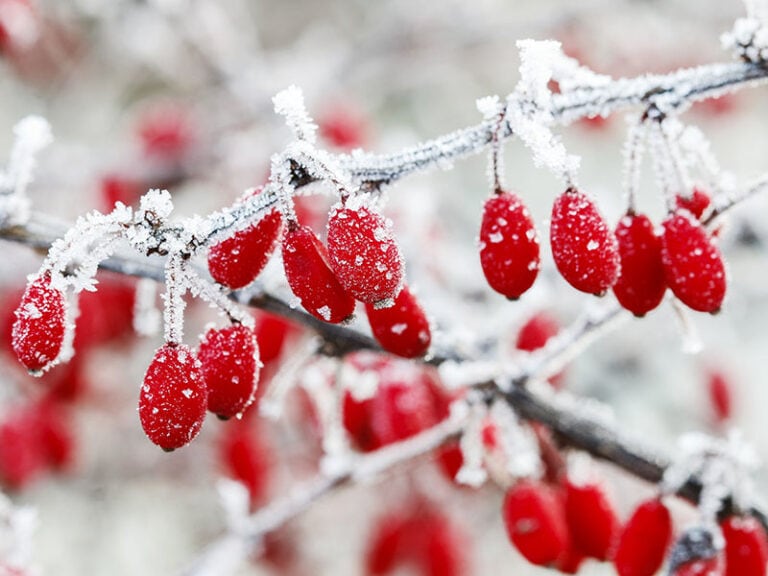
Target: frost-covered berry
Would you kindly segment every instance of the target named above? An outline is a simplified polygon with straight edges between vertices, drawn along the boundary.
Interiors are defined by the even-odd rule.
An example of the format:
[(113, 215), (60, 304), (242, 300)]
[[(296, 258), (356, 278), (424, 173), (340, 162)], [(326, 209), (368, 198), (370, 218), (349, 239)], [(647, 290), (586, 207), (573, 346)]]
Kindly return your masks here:
[(660, 499), (654, 498), (643, 503), (635, 510), (627, 522), (622, 532), (614, 559), (614, 563), (619, 576), (652, 576), (657, 573), (663, 562), (672, 539), (672, 520), (668, 509)]
[(391, 302), (398, 295), (403, 283), (403, 259), (391, 228), (391, 224), (381, 215), (365, 206), (351, 207), (336, 205), (331, 211), (328, 222), (327, 231), (328, 252), (331, 266), (339, 281), (350, 294), (364, 303), (379, 304)]
[(50, 367), (61, 353), (66, 331), (66, 304), (64, 294), (59, 290), (50, 286), (50, 275), (44, 274), (29, 284), (15, 313), (16, 318), (12, 330), (12, 347), (18, 358), (31, 373), (40, 373)]
[(554, 564), (566, 551), (569, 539), (564, 511), (557, 495), (550, 486), (536, 481), (524, 480), (516, 484), (507, 492), (503, 505), (502, 512), (507, 534), (510, 540), (520, 553), (532, 564), (546, 566)]
[(215, 281), (232, 289), (239, 289), (251, 283), (263, 269), (276, 246), (282, 226), (282, 216), (278, 210), (273, 210), (251, 226), (212, 246), (208, 254), (208, 268)]
[(666, 289), (666, 282), (661, 253), (661, 240), (656, 234), (652, 223), (646, 215), (638, 214), (626, 214), (619, 222), (615, 231), (621, 263), (619, 277), (612, 289), (621, 306), (638, 316), (642, 316), (657, 307), (662, 300)]
[(289, 227), (283, 238), (282, 249), (285, 274), (292, 292), (301, 300), (302, 306), (312, 315), (321, 320), (331, 323), (339, 323), (351, 317), (355, 307), (355, 300), (342, 286), (330, 266), (327, 251), (314, 232), (307, 226), (298, 226), (294, 228)]
[(610, 557), (619, 534), (620, 524), (617, 515), (602, 486), (595, 483), (577, 484), (568, 479), (565, 484), (565, 505), (566, 517), (570, 533), (576, 548), (586, 556), (605, 561)]
[(695, 218), (700, 219), (710, 205), (712, 200), (710, 195), (700, 187), (694, 187), (689, 197), (678, 194), (675, 198), (675, 207), (688, 210)]
[(516, 194), (508, 192), (499, 192), (488, 199), (484, 206), (480, 234), (480, 256), (483, 272), (491, 288), (511, 299), (517, 299), (532, 286), (540, 270), (539, 240), (533, 220), (527, 208)]
[(179, 344), (167, 343), (158, 349), (146, 372), (140, 393), (139, 404), (139, 417), (145, 433), (151, 441), (167, 452), (188, 444), (199, 432), (205, 416), (207, 405), (207, 391), (200, 363), (188, 346)]
[(765, 576), (768, 563), (768, 543), (766, 539), (766, 534), (762, 526), (754, 517), (748, 516), (743, 517), (733, 516), (722, 522), (721, 527), (725, 543), (725, 576)]
[(224, 420), (242, 413), (253, 401), (257, 386), (260, 368), (258, 344), (253, 330), (241, 324), (237, 324), (221, 329), (211, 329), (207, 331), (199, 347), (198, 354), (205, 383), (208, 389), (208, 409)]
[(366, 304), (366, 313), (374, 336), (384, 349), (394, 354), (407, 358), (412, 358), (423, 356), (428, 350), (431, 340), (430, 326), (425, 313), (418, 301), (407, 286), (403, 286), (393, 305), (388, 308), (377, 308), (371, 304)]
[(686, 210), (677, 209), (663, 221), (662, 252), (662, 260), (668, 285), (677, 298), (685, 305), (696, 311), (715, 313), (720, 309), (726, 290), (726, 274), (724, 262), (721, 253), (702, 225)]
[(552, 209), (550, 231), (550, 243), (556, 267), (565, 280), (578, 290), (592, 294), (601, 295), (611, 288), (618, 278), (620, 262), (616, 239), (594, 202), (585, 194), (572, 187), (556, 198)]

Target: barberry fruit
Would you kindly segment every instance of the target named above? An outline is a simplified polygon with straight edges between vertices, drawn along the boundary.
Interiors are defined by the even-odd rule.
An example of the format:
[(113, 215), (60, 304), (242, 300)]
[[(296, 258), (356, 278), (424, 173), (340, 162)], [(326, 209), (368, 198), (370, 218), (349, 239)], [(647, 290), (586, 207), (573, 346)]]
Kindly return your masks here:
[(765, 576), (768, 563), (768, 543), (766, 539), (766, 534), (761, 524), (752, 516), (739, 517), (731, 516), (721, 524), (725, 545), (725, 576)]
[(595, 483), (577, 484), (570, 480), (566, 480), (565, 487), (565, 511), (570, 534), (577, 549), (587, 556), (603, 561), (607, 560), (610, 556), (616, 543), (619, 532), (620, 524), (617, 515), (602, 486)]
[(341, 284), (349, 293), (362, 302), (383, 306), (391, 305), (403, 285), (403, 259), (391, 228), (391, 223), (378, 213), (365, 206), (353, 207), (338, 205), (331, 209), (327, 229), (328, 252), (331, 266)]
[(254, 427), (254, 419), (229, 422), (222, 430), (222, 435), (219, 442), (219, 458), (225, 474), (243, 484), (248, 491), (252, 508), (265, 501), (268, 495), (271, 477), (273, 458), (259, 427)]
[(535, 225), (527, 208), (516, 194), (508, 192), (498, 192), (485, 202), (480, 232), (480, 259), (484, 274), (491, 288), (510, 299), (517, 299), (532, 286), (540, 270), (539, 240)]
[(658, 306), (662, 300), (666, 289), (666, 282), (661, 253), (661, 240), (656, 234), (652, 223), (646, 215), (630, 213), (621, 218), (615, 231), (620, 257), (620, 275), (613, 287), (614, 293), (621, 306), (638, 316), (643, 316)]
[[(560, 330), (560, 324), (557, 319), (546, 311), (540, 311), (533, 315), (523, 324), (518, 333), (516, 338), (515, 345), (516, 349), (528, 352), (532, 352), (544, 347), (551, 338), (558, 334)], [(563, 378), (563, 372), (559, 372), (548, 379), (551, 384), (557, 388), (562, 384)]]
[(730, 382), (723, 372), (716, 370), (711, 370), (707, 376), (707, 390), (712, 412), (717, 423), (723, 423), (731, 418), (732, 412), (732, 388)]
[(601, 295), (614, 285), (619, 275), (620, 260), (616, 239), (594, 202), (583, 193), (570, 186), (564, 193), (557, 197), (553, 205), (550, 226), (550, 243), (556, 267), (565, 280), (578, 290), (592, 294)]
[(257, 337), (261, 359), (265, 364), (278, 358), (281, 354), (286, 341), (297, 328), (282, 317), (262, 311), (254, 311), (255, 322), (254, 331)]
[(405, 284), (391, 307), (378, 309), (372, 304), (366, 304), (366, 312), (373, 335), (385, 350), (406, 358), (412, 358), (423, 356), (427, 351), (431, 342), (431, 333), (429, 323), (425, 313), (415, 296), (411, 292)]
[(710, 195), (700, 187), (694, 187), (690, 195), (686, 196), (679, 194), (675, 196), (675, 204), (676, 208), (688, 210), (696, 218), (700, 220), (707, 209), (710, 205), (712, 200)]
[(157, 350), (145, 374), (139, 398), (139, 416), (145, 433), (151, 441), (167, 452), (188, 444), (199, 432), (205, 416), (207, 405), (207, 391), (200, 363), (188, 346), (180, 344), (166, 343)]
[(614, 563), (619, 576), (653, 576), (661, 567), (672, 539), (672, 520), (668, 509), (659, 498), (654, 498), (643, 503), (636, 509), (624, 527), (622, 532), (614, 559)]
[(371, 536), (365, 552), (365, 573), (370, 576), (377, 576), (387, 574), (395, 569), (399, 563), (406, 559), (410, 518), (400, 513), (388, 515), (378, 520)]
[(292, 291), (301, 301), (302, 306), (312, 315), (321, 320), (332, 323), (339, 323), (351, 317), (355, 307), (355, 301), (340, 283), (330, 266), (327, 251), (314, 232), (307, 226), (289, 226), (283, 238), (282, 247), (285, 274)]
[(200, 344), (198, 354), (204, 380), (208, 390), (208, 409), (224, 420), (242, 413), (253, 401), (257, 386), (260, 368), (259, 350), (254, 331), (240, 323), (225, 328), (208, 330)]
[(12, 347), (18, 358), (31, 373), (40, 373), (51, 366), (61, 353), (66, 331), (66, 306), (64, 294), (58, 289), (51, 287), (49, 274), (43, 274), (29, 284), (15, 313), (16, 318), (12, 330)]
[(667, 217), (663, 223), (662, 250), (662, 260), (668, 285), (677, 298), (688, 307), (697, 311), (715, 313), (720, 309), (726, 290), (726, 275), (724, 262), (721, 253), (702, 225), (686, 210), (678, 209)]
[(177, 104), (171, 103), (156, 104), (156, 105), (144, 112), (138, 123), (137, 130), (144, 152), (147, 157), (159, 159), (165, 161), (179, 161), (189, 150), (194, 138), (192, 124), (188, 112)]

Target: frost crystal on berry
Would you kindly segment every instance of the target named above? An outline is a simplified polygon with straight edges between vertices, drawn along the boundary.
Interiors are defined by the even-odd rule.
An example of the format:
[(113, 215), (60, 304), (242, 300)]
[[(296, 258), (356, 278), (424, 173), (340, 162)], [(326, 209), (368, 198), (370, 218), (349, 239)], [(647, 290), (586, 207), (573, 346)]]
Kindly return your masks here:
[(412, 358), (422, 356), (427, 352), (431, 341), (431, 333), (429, 323), (425, 313), (418, 301), (407, 286), (403, 286), (393, 305), (388, 308), (377, 308), (372, 304), (366, 304), (366, 314), (374, 336), (385, 350), (406, 358)]

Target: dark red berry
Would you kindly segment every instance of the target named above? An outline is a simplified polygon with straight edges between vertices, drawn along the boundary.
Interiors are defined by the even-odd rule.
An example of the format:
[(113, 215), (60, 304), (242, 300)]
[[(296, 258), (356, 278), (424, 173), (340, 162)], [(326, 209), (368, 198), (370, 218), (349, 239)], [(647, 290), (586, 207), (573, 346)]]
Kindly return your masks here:
[(349, 293), (364, 303), (390, 305), (403, 285), (403, 260), (389, 222), (381, 215), (364, 206), (353, 208), (342, 206), (335, 206), (331, 211), (328, 222), (327, 236), (328, 252), (331, 266), (339, 281)]
[(300, 226), (293, 229), (289, 227), (284, 236), (282, 246), (285, 274), (292, 291), (301, 301), (302, 306), (312, 315), (321, 320), (332, 323), (339, 323), (351, 317), (355, 307), (355, 299), (345, 291), (330, 266), (326, 249), (312, 230), (307, 226)]
[(667, 283), (674, 294), (682, 303), (696, 311), (715, 313), (720, 309), (726, 290), (726, 275), (724, 262), (721, 253), (702, 225), (686, 210), (676, 210), (663, 222), (662, 257)]
[(707, 390), (712, 412), (716, 422), (722, 423), (730, 419), (732, 414), (732, 387), (730, 382), (726, 376), (720, 370), (711, 370), (707, 376)]
[(411, 292), (407, 286), (403, 286), (393, 305), (387, 308), (377, 308), (371, 304), (366, 304), (366, 313), (374, 336), (385, 350), (406, 358), (412, 358), (423, 356), (427, 351), (431, 342), (431, 331), (426, 315), (415, 296)]
[(555, 491), (549, 486), (539, 482), (524, 480), (513, 486), (507, 493), (504, 501), (502, 513), (508, 537), (520, 553), (532, 564), (543, 566), (553, 565), (566, 552), (569, 537), (563, 507)]
[(205, 416), (207, 405), (207, 391), (199, 361), (188, 346), (179, 344), (165, 344), (158, 349), (145, 374), (139, 400), (139, 415), (144, 431), (151, 441), (167, 452), (188, 444), (199, 432)]
[(210, 329), (205, 335), (199, 347), (198, 356), (201, 364), (204, 381), (208, 389), (208, 409), (224, 420), (240, 414), (254, 401), (260, 368), (259, 351), (254, 331), (244, 325), (238, 324), (221, 329)]
[(678, 194), (675, 198), (675, 207), (688, 210), (695, 218), (700, 219), (711, 203), (711, 198), (709, 194), (699, 187), (694, 187), (689, 197)]
[(550, 227), (550, 239), (552, 252), (556, 266), (561, 275), (577, 290), (597, 295), (601, 295), (611, 288), (618, 278), (620, 266), (619, 254), (616, 239), (594, 202), (588, 196), (574, 188), (569, 188), (555, 200), (552, 211)]
[(620, 524), (614, 508), (608, 499), (601, 485), (593, 483), (581, 485), (568, 480), (565, 485), (565, 504), (566, 516), (570, 533), (576, 548), (586, 556), (605, 561), (610, 557), (619, 534)]
[(614, 559), (614, 563), (619, 576), (652, 576), (657, 573), (663, 562), (672, 539), (672, 521), (669, 511), (660, 499), (656, 498), (642, 503), (634, 512), (624, 527), (622, 532)]
[(485, 202), (480, 232), (480, 256), (482, 268), (487, 281), (494, 290), (511, 299), (517, 299), (532, 286), (540, 270), (539, 240), (535, 225), (527, 208), (517, 194), (502, 192), (494, 195)]
[(627, 214), (620, 220), (615, 232), (618, 245), (621, 264), (620, 276), (612, 288), (621, 306), (638, 316), (642, 316), (657, 307), (662, 300), (666, 289), (666, 282), (661, 253), (661, 240), (656, 234), (652, 223), (647, 216), (639, 214)]
[(722, 523), (721, 527), (725, 542), (725, 576), (765, 576), (768, 563), (768, 544), (763, 526), (752, 516), (739, 517), (731, 516)]
[(12, 347), (18, 358), (30, 372), (37, 373), (42, 372), (52, 365), (62, 351), (66, 329), (66, 306), (64, 294), (60, 290), (50, 287), (50, 276), (46, 274), (37, 278), (29, 284), (15, 313), (16, 318), (12, 330)]

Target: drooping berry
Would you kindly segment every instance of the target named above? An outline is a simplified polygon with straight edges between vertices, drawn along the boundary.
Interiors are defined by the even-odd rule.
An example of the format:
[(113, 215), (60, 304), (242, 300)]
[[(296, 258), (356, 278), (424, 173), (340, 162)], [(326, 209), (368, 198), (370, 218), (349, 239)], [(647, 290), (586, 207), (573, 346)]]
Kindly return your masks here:
[(567, 479), (565, 486), (565, 505), (566, 517), (570, 533), (576, 548), (585, 555), (603, 561), (610, 557), (619, 534), (620, 525), (617, 515), (602, 486), (595, 483), (577, 484)]
[(403, 285), (403, 259), (392, 231), (391, 224), (381, 215), (365, 206), (351, 207), (336, 205), (331, 211), (328, 222), (327, 233), (328, 252), (331, 266), (341, 284), (352, 296), (365, 303), (384, 305), (391, 304)]
[(302, 306), (312, 315), (321, 320), (331, 323), (339, 323), (351, 317), (355, 307), (355, 300), (340, 283), (330, 266), (326, 249), (312, 230), (307, 226), (298, 226), (287, 230), (283, 238), (282, 248), (285, 274), (292, 291), (301, 301)]
[(578, 290), (592, 294), (601, 295), (614, 285), (619, 275), (620, 260), (616, 239), (594, 202), (585, 194), (572, 187), (556, 198), (552, 209), (550, 233), (550, 243), (556, 267), (565, 280)]
[(725, 576), (725, 568), (721, 545), (722, 544), (720, 534), (716, 534), (717, 527), (697, 526), (686, 529), (673, 545), (668, 562), (668, 573), (672, 576)]
[(202, 367), (202, 374), (208, 390), (208, 409), (224, 420), (242, 413), (253, 401), (256, 390), (260, 368), (259, 350), (254, 331), (240, 323), (221, 329), (209, 329), (199, 346), (198, 357)]
[(40, 373), (52, 365), (62, 351), (66, 329), (66, 306), (64, 294), (59, 290), (50, 286), (50, 276), (44, 273), (27, 286), (21, 301), (15, 312), (16, 319), (12, 329), (12, 347), (18, 358), (31, 373)]
[(539, 482), (524, 480), (513, 486), (507, 493), (504, 501), (502, 513), (508, 537), (522, 555), (532, 564), (546, 566), (552, 565), (566, 552), (569, 536), (564, 512), (561, 502), (551, 487)]
[(539, 240), (534, 223), (528, 210), (518, 195), (508, 192), (501, 192), (494, 195), (485, 202), (480, 232), (480, 256), (482, 268), (487, 281), (494, 290), (511, 299), (517, 299), (532, 286), (540, 270)]
[(707, 391), (712, 413), (717, 423), (723, 423), (730, 419), (732, 412), (732, 388), (730, 382), (724, 373), (718, 370), (711, 370), (707, 376)]
[(207, 405), (207, 391), (200, 363), (190, 348), (186, 345), (166, 343), (158, 349), (145, 374), (139, 398), (139, 415), (144, 431), (151, 441), (167, 452), (188, 444), (199, 432), (205, 416)]
[(374, 336), (384, 349), (394, 354), (407, 358), (412, 358), (423, 356), (427, 351), (431, 342), (431, 333), (429, 323), (425, 313), (415, 296), (411, 292), (405, 284), (391, 307), (377, 309), (373, 304), (366, 304), (366, 313)]
[(257, 337), (261, 359), (265, 364), (278, 358), (281, 354), (286, 341), (297, 328), (296, 326), (279, 316), (262, 311), (254, 311), (255, 322), (254, 331)]
[(619, 576), (652, 576), (657, 573), (663, 562), (672, 539), (672, 520), (668, 509), (660, 499), (654, 498), (643, 503), (636, 509), (624, 527), (622, 532), (614, 559), (614, 563)]
[(621, 263), (619, 277), (613, 287), (614, 294), (622, 306), (637, 316), (643, 316), (658, 306), (662, 300), (666, 289), (666, 282), (661, 253), (661, 240), (656, 234), (652, 223), (647, 216), (640, 214), (627, 214), (619, 222), (615, 231)]
[(685, 209), (689, 211), (695, 218), (700, 220), (704, 213), (710, 205), (712, 200), (710, 195), (700, 187), (694, 187), (690, 195), (686, 196), (679, 194), (675, 196), (675, 204), (676, 208)]
[(243, 484), (248, 491), (252, 508), (265, 501), (268, 495), (273, 464), (273, 457), (269, 448), (259, 427), (254, 427), (253, 419), (246, 419), (239, 421), (232, 421), (222, 428), (222, 435), (219, 442), (219, 459), (225, 474)]
[(212, 246), (208, 254), (208, 268), (215, 281), (232, 289), (239, 289), (251, 283), (263, 269), (276, 246), (279, 238), (282, 226), (282, 216), (278, 210), (272, 210), (256, 223), (243, 230), (237, 232), (230, 237)]
[(726, 290), (726, 275), (724, 262), (721, 253), (702, 225), (686, 210), (678, 209), (667, 217), (663, 223), (662, 250), (662, 260), (668, 285), (678, 299), (687, 306), (696, 311), (715, 313), (720, 309)]
[(768, 544), (765, 531), (760, 523), (752, 516), (741, 517), (731, 516), (721, 524), (725, 545), (725, 576), (765, 576), (768, 563)]

